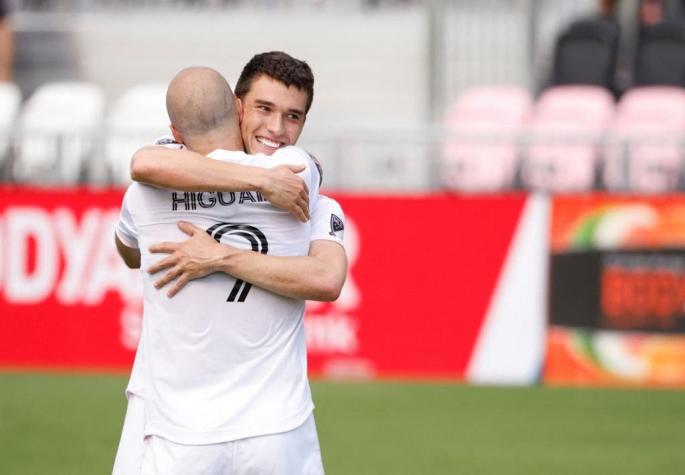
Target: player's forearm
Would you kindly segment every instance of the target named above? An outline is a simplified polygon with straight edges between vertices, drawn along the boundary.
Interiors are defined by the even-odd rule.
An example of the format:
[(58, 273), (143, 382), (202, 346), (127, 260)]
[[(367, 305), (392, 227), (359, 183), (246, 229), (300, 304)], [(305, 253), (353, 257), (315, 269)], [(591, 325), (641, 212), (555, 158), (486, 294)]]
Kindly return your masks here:
[(220, 192), (261, 191), (264, 186), (265, 176), (265, 170), (257, 167), (250, 167), (211, 159), (197, 153), (187, 150), (171, 150), (164, 147), (153, 146), (142, 148), (133, 155), (131, 166), (131, 178), (135, 181), (163, 188), (167, 188), (185, 191), (216, 191)]
[(0, 81), (4, 82), (12, 80), (12, 68), (14, 52), (14, 41), (13, 34), (6, 19), (1, 21), (0, 22)]
[(344, 276), (329, 269), (322, 260), (311, 256), (270, 256), (251, 251), (235, 250), (225, 253), (218, 270), (251, 283), (256, 286), (286, 297), (306, 300), (323, 301), (332, 301), (338, 298), (344, 282)]
[(117, 250), (120, 256), (126, 265), (128, 267), (132, 269), (139, 269), (141, 265), (141, 258), (139, 250), (128, 247), (122, 243), (115, 233), (115, 242)]

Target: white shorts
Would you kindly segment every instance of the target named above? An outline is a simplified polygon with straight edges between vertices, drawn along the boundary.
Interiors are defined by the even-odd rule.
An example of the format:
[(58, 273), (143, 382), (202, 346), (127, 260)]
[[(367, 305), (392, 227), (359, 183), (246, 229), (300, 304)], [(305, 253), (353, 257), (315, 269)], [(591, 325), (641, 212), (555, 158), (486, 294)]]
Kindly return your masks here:
[(324, 475), (319, 444), (314, 419), (311, 414), (303, 424), (291, 431), (248, 438), (216, 444), (200, 445), (188, 445), (175, 443), (156, 435), (144, 436), (144, 404), (141, 399), (134, 396), (130, 398), (121, 439), (114, 466), (113, 475), (285, 475)]
[(144, 431), (145, 421), (144, 400), (134, 395), (129, 395), (128, 404), (123, 427), (119, 445), (117, 451), (113, 471), (113, 475), (138, 475), (141, 471), (143, 455), (145, 434)]

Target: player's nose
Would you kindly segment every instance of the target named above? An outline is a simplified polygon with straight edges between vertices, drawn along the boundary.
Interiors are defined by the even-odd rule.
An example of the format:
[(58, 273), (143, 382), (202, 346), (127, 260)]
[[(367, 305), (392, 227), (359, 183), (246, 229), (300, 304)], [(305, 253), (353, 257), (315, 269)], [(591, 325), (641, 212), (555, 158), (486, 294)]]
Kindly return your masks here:
[(269, 119), (267, 125), (267, 130), (276, 137), (280, 137), (285, 131), (285, 124), (283, 119), (280, 114), (273, 114)]

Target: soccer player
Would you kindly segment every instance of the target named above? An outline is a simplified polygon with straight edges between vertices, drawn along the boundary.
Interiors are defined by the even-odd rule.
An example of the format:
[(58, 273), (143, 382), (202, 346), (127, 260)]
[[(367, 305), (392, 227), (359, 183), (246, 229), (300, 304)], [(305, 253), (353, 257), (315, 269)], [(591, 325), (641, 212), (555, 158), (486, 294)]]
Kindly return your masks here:
[[(216, 273), (190, 285), (172, 300), (154, 288), (150, 276), (144, 273), (144, 312), (142, 336), (137, 358), (145, 357), (131, 394), (127, 416), (144, 423), (145, 442), (140, 469), (117, 459), (114, 473), (206, 474), (243, 473), (323, 473), (306, 374), (306, 356), (302, 319), (305, 302), (280, 296), (238, 278)], [(259, 193), (246, 191), (238, 193), (182, 193), (134, 183), (126, 192), (117, 231), (117, 245), (125, 261), (132, 266), (148, 266), (156, 258), (147, 249), (152, 242), (181, 236), (175, 224), (181, 218), (191, 220), (216, 241), (229, 241), (234, 248), (252, 249), (253, 254), (276, 254), (292, 260), (304, 258), (312, 235), (311, 223), (302, 223), (268, 203)], [(188, 68), (177, 75), (169, 86), (167, 104), (176, 141), (202, 154), (209, 154), (213, 159), (264, 167), (282, 163), (305, 165), (300, 175), (311, 190), (310, 209), (315, 209), (319, 180), (318, 171), (308, 155), (300, 149), (285, 147), (270, 158), (264, 155), (249, 156), (242, 152), (242, 140), (229, 86), (219, 74), (207, 68)]]
[[(313, 228), (322, 230), (312, 237), (308, 257), (294, 262), (284, 262), (251, 253), (237, 253), (228, 246), (215, 243), (186, 223), (179, 226), (192, 237), (183, 243), (162, 243), (151, 248), (157, 252), (165, 252), (171, 255), (148, 269), (153, 273), (169, 269), (156, 283), (161, 287), (173, 281), (167, 292), (172, 297), (189, 281), (217, 271), (224, 271), (282, 295), (309, 300), (328, 301), (337, 299), (346, 275), (347, 263), (344, 248), (331, 238), (341, 234), (344, 226), (342, 212), (337, 202), (323, 195), (317, 202), (317, 207), (311, 211)], [(304, 126), (307, 114), (312, 104), (314, 79), (310, 68), (306, 63), (282, 52), (267, 52), (256, 55), (245, 65), (236, 85), (241, 132), (247, 152), (270, 155), (280, 148), (296, 144)], [(214, 190), (219, 191), (234, 191), (235, 181), (240, 171), (191, 151), (171, 151), (163, 147), (146, 147), (135, 154), (132, 161), (132, 178), (137, 181), (163, 187), (188, 191)]]
[[(180, 224), (181, 229), (193, 237), (182, 243), (166, 243), (151, 247), (155, 251), (172, 253), (170, 257), (149, 268), (153, 272), (168, 267), (172, 270), (157, 283), (162, 285), (179, 276), (168, 292), (171, 296), (188, 281), (215, 271), (223, 271), (259, 286), (285, 296), (314, 300), (334, 300), (339, 294), (345, 279), (347, 267), (345, 252), (341, 242), (344, 219), (341, 208), (334, 200), (321, 196), (312, 212), (312, 234), (308, 256), (283, 258), (252, 252), (238, 251), (225, 243), (219, 244), (187, 223)], [(302, 130), (313, 96), (313, 76), (307, 64), (281, 52), (269, 52), (255, 55), (242, 71), (236, 90), (242, 95), (238, 100), (242, 134), (249, 151), (271, 154), (275, 149), (269, 145), (285, 146), (296, 142)], [(255, 182), (253, 169), (209, 159), (189, 151), (171, 152), (165, 147), (147, 147), (135, 154), (132, 165), (132, 178), (146, 183), (190, 192), (207, 190), (234, 191)], [(286, 207), (290, 195), (301, 204), (292, 213), (304, 219), (302, 190), (292, 190), (289, 196), (286, 192), (275, 195), (281, 207)], [(136, 374), (144, 358), (139, 350), (127, 394), (134, 394), (138, 389)], [(293, 172), (278, 166), (281, 189), (287, 191), (285, 179)], [(129, 407), (124, 433), (130, 424), (135, 407)], [(127, 437), (123, 434), (119, 454)], [(132, 449), (123, 452), (137, 451), (135, 442)]]

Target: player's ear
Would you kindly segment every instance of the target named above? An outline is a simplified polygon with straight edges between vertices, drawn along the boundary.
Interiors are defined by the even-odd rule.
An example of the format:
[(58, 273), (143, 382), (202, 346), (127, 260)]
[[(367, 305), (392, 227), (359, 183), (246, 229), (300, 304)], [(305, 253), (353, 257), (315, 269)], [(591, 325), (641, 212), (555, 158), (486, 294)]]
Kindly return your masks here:
[(182, 144), (185, 144), (184, 138), (181, 132), (172, 125), (174, 124), (170, 124), (169, 128), (170, 128), (172, 135), (174, 138), (175, 142)]
[(235, 104), (236, 109), (238, 113), (238, 118), (240, 122), (242, 122), (244, 113), (243, 103), (239, 97), (235, 96), (234, 98)]

